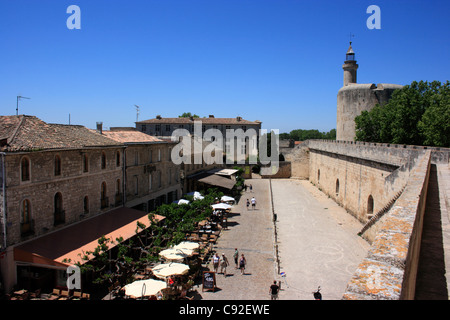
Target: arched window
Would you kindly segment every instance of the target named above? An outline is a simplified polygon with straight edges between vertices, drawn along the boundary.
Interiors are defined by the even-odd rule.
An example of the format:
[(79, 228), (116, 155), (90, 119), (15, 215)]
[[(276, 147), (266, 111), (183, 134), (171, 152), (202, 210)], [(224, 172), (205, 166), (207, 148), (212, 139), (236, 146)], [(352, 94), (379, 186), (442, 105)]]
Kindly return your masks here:
[(101, 169), (105, 169), (106, 167), (106, 156), (105, 152), (102, 152), (101, 157)]
[(369, 194), (367, 205), (367, 215), (369, 220), (373, 215), (374, 205), (374, 201), (372, 196), (370, 195)]
[(59, 155), (56, 155), (54, 161), (54, 175), (57, 176), (61, 175), (61, 159)]
[(63, 201), (62, 194), (59, 192), (55, 194), (54, 199), (54, 225), (57, 225), (65, 222), (65, 213), (63, 209)]
[(28, 157), (23, 157), (21, 161), (21, 181), (29, 181), (30, 179), (30, 159), (29, 161)]
[(83, 204), (84, 212), (85, 214), (89, 213), (89, 200), (88, 196), (85, 196), (83, 200)]
[(336, 181), (336, 196), (339, 196), (339, 191), (340, 187), (339, 180), (338, 178)]

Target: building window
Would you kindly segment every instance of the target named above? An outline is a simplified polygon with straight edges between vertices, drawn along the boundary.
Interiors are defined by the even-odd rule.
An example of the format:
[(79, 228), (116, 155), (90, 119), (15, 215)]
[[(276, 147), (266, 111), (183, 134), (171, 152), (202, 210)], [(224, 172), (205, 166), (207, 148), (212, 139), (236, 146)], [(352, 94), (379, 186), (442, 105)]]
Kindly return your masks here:
[(59, 155), (56, 155), (54, 161), (54, 175), (57, 176), (61, 175), (61, 159)]
[(336, 196), (339, 196), (339, 191), (340, 187), (339, 183), (339, 179), (337, 179), (336, 182)]
[(372, 218), (373, 214), (374, 206), (374, 201), (372, 196), (370, 195), (369, 194), (367, 208), (367, 213), (368, 219)]
[(162, 161), (161, 160), (161, 149), (158, 149), (158, 162)]
[(115, 206), (117, 206), (121, 205), (123, 201), (122, 200), (121, 183), (120, 179), (117, 179), (116, 182), (116, 187), (115, 202)]
[(157, 124), (159, 125), (155, 125), (155, 130), (156, 132), (160, 132), (161, 130), (161, 125)]
[(106, 182), (102, 182), (101, 187), (101, 209), (107, 208), (109, 205), (107, 194), (107, 189)]
[(135, 160), (134, 158), (135, 162), (134, 160), (136, 167), (139, 163), (139, 155), (138, 151), (135, 151), (135, 158), (134, 156)]
[(28, 235), (33, 232), (33, 229), (31, 215), (31, 203), (28, 199), (24, 199), (22, 203), (21, 218), (21, 225), (20, 223), (21, 231), (21, 235), (23, 236)]
[(148, 182), (149, 188), (148, 186), (149, 193), (152, 189), (152, 175), (150, 172), (149, 177), (149, 184)]
[(21, 161), (21, 181), (29, 181), (30, 179), (30, 159), (29, 161), (28, 157), (23, 157)]
[(150, 148), (149, 153), (149, 163), (152, 163), (152, 151)]
[(83, 200), (83, 205), (84, 213), (87, 214), (89, 213), (89, 200), (88, 196), (85, 196)]
[(87, 155), (85, 153), (83, 156), (83, 172), (88, 172), (89, 170), (89, 160)]
[(55, 194), (54, 199), (54, 225), (56, 225), (61, 224), (65, 222), (65, 213), (63, 209), (63, 201), (62, 194), (59, 192)]
[(162, 186), (161, 171), (158, 171), (158, 188), (160, 188)]
[(134, 185), (135, 190), (133, 191), (135, 191), (134, 194), (137, 195), (138, 195), (138, 186), (139, 188), (138, 183), (138, 176), (134, 176), (134, 183), (135, 187)]
[(170, 125), (165, 125), (165, 131), (169, 132), (170, 130)]
[(106, 156), (105, 152), (102, 152), (101, 157), (101, 169), (105, 169), (106, 167)]
[(119, 167), (120, 165), (120, 151), (117, 151), (116, 154), (116, 166)]

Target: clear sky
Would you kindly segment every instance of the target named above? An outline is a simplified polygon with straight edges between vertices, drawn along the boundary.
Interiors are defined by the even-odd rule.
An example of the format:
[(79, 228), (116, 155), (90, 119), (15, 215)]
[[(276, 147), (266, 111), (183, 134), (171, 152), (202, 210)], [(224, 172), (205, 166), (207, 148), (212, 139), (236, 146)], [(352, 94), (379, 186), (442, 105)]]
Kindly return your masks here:
[[(261, 120), (263, 128), (288, 132), (295, 129), (317, 129), (327, 131), (336, 127), (336, 98), (343, 81), (343, 65), (351, 34), (358, 65), (358, 82), (408, 84), (415, 80), (444, 81), (449, 80), (450, 64), (450, 0), (388, 0), (157, 0), (0, 0), (0, 115), (16, 114), (16, 96), (21, 95), (32, 99), (19, 101), (19, 114), (34, 115), (49, 123), (68, 123), (81, 124), (94, 129), (96, 121), (102, 121), (106, 128), (117, 126), (133, 126), (136, 119), (135, 104), (140, 106), (139, 121), (157, 116), (176, 117), (184, 112), (191, 112), (201, 116), (232, 117), (240, 116), (248, 120)], [(81, 10), (81, 29), (68, 29), (66, 22), (72, 14), (65, 12), (70, 5), (77, 5)], [(370, 4), (380, 7), (381, 29), (369, 29), (365, 23), (372, 13), (365, 13)]]

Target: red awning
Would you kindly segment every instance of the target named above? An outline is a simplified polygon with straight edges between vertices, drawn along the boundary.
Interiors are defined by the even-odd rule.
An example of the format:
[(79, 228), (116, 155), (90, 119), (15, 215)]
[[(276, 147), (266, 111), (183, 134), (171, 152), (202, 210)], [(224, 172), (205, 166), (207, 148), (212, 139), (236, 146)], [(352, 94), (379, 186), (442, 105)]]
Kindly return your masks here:
[[(137, 225), (138, 221), (147, 227), (151, 226), (148, 217), (148, 213), (130, 208), (122, 207), (80, 222), (65, 228), (30, 241), (20, 245), (14, 248), (14, 260), (36, 264), (42, 264), (57, 267), (66, 267), (77, 262), (84, 263), (80, 256), (84, 252), (94, 250), (98, 245), (98, 239), (104, 236), (115, 241), (116, 238), (121, 237), (126, 240), (136, 235)], [(155, 219), (158, 221), (164, 220), (163, 216), (155, 215)], [(109, 249), (113, 248), (116, 244), (109, 243)]]

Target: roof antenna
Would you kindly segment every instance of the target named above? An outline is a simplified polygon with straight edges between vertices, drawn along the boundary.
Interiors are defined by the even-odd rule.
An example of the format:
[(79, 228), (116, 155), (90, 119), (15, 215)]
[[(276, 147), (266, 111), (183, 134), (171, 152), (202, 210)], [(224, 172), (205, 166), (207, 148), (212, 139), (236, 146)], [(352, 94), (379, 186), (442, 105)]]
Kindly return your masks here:
[(137, 105), (135, 105), (136, 109), (136, 122), (138, 122), (139, 112), (140, 107)]
[(25, 97), (18, 95), (20, 96), (17, 96), (16, 112), (16, 115), (18, 115), (19, 101), (21, 99), (30, 99), (32, 98)]

